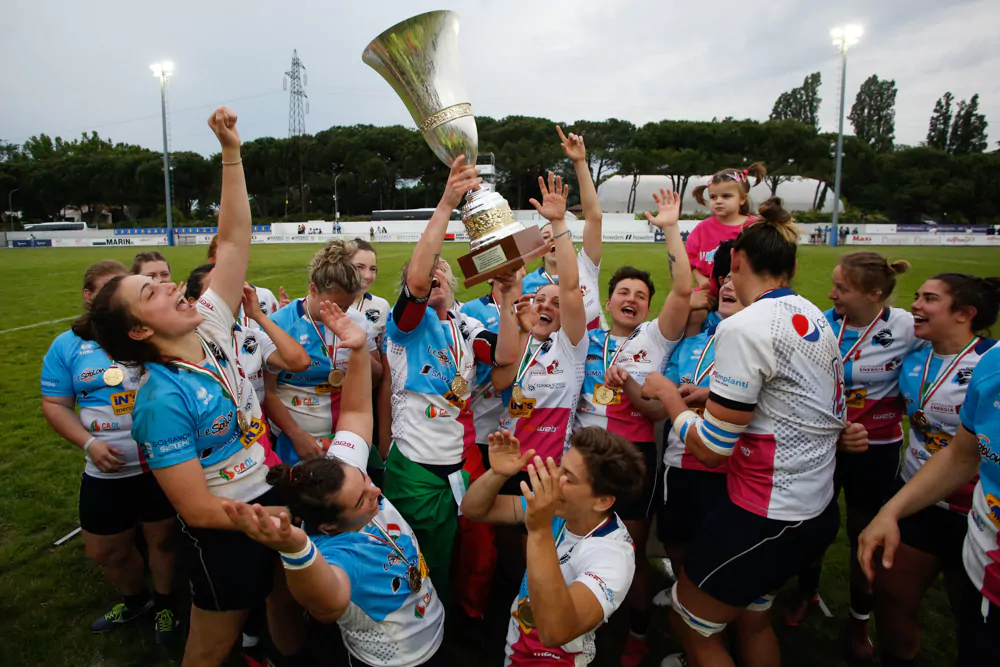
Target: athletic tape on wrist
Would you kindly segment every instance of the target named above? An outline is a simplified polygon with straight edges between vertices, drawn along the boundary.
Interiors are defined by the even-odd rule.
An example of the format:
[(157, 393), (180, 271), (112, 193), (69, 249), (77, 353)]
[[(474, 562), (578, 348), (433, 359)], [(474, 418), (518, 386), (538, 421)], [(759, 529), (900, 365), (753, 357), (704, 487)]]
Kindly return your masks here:
[(310, 540), (306, 548), (293, 554), (285, 553), (280, 553), (280, 555), (284, 568), (290, 570), (297, 570), (304, 569), (312, 565), (318, 557), (318, 552), (314, 544)]
[(693, 410), (684, 410), (673, 422), (673, 429), (675, 433), (680, 439), (682, 443), (686, 443), (686, 437), (692, 426), (696, 426), (700, 418)]

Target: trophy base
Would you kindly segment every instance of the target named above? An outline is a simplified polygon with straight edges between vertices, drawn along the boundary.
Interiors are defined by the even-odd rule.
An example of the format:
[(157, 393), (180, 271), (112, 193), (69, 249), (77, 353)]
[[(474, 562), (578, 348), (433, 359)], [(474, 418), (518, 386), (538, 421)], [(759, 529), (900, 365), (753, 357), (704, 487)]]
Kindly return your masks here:
[(527, 263), (544, 255), (551, 247), (543, 241), (539, 227), (532, 226), (498, 240), (459, 258), (458, 262), (465, 276), (464, 285), (467, 289), (511, 270), (516, 270)]

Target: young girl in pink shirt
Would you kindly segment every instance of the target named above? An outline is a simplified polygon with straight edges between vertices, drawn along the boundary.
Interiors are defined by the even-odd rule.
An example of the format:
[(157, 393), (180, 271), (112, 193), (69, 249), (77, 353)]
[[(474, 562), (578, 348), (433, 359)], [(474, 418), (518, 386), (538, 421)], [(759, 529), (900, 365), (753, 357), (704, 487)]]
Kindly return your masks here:
[[(767, 175), (764, 163), (758, 162), (745, 169), (726, 169), (718, 172), (711, 177), (706, 185), (695, 187), (692, 193), (696, 201), (703, 206), (710, 206), (711, 216), (701, 221), (690, 234), (686, 243), (686, 249), (698, 289), (710, 291), (714, 297), (718, 294), (719, 286), (713, 283), (711, 279), (715, 254), (721, 242), (735, 240), (746, 223), (757, 218), (749, 215), (750, 207), (748, 195), (750, 188), (749, 178), (754, 177), (756, 186)], [(707, 190), (709, 202), (704, 199)]]

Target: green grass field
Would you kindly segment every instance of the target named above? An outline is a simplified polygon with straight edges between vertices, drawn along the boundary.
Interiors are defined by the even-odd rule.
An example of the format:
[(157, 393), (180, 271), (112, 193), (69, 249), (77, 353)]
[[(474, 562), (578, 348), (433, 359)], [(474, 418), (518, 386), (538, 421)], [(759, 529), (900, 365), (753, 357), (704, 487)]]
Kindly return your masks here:
[[(152, 642), (151, 623), (142, 623), (103, 637), (89, 633), (88, 623), (117, 600), (113, 589), (103, 582), (98, 569), (85, 559), (79, 538), (55, 549), (51, 543), (77, 526), (77, 496), (84, 455), (52, 432), (41, 416), (39, 385), (40, 363), (53, 337), (64, 331), (81, 308), (81, 282), (84, 269), (94, 261), (112, 258), (129, 265), (135, 248), (93, 248), (85, 249), (24, 249), (0, 251), (0, 279), (9, 289), (0, 330), (0, 421), (6, 436), (0, 447), (0, 665), (97, 665), (108, 666), (180, 664), (182, 646), (162, 650)], [(842, 532), (827, 558), (820, 591), (836, 618), (828, 621), (817, 613), (795, 631), (779, 629), (785, 664), (824, 667), (846, 665), (839, 646), (840, 620), (847, 615), (847, 546)], [(896, 305), (908, 307), (912, 293), (927, 276), (946, 270), (993, 276), (1000, 272), (1000, 253), (992, 248), (884, 248), (894, 258), (905, 257), (915, 269), (903, 277), (896, 293)], [(292, 297), (301, 296), (307, 287), (306, 266), (316, 246), (260, 246), (254, 248), (249, 280), (277, 291), (282, 285)], [(930, 593), (922, 609), (925, 637), (921, 665), (944, 665), (953, 661), (953, 621), (940, 585)], [(611, 244), (605, 246), (602, 274), (605, 278), (626, 262), (650, 270), (658, 284), (654, 313), (666, 295), (666, 261), (662, 246)], [(805, 247), (800, 251), (799, 273), (793, 287), (825, 310), (830, 272), (840, 249)], [(412, 253), (413, 245), (385, 244), (379, 247), (382, 273), (373, 291), (392, 300), (401, 263)], [(618, 613), (600, 641), (597, 664), (617, 665), (624, 613)], [(206, 247), (165, 248), (177, 280), (204, 261)], [(649, 665), (659, 665), (659, 658), (677, 647), (665, 630), (666, 620), (659, 611), (654, 617)], [(484, 664), (501, 664), (502, 641), (481, 658)], [(449, 244), (444, 254), (453, 261), (468, 249), (462, 244)], [(482, 294), (482, 288), (460, 291), (462, 300)], [(497, 603), (502, 614), (510, 599)], [(505, 617), (493, 621), (505, 627)]]

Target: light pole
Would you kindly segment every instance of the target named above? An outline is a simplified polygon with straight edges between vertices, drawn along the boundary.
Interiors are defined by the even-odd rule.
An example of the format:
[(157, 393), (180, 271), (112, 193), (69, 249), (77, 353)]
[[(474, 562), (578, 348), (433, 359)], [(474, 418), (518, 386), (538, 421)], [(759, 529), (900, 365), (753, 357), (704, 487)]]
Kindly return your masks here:
[(13, 193), (19, 191), (19, 188), (16, 188), (8, 192), (8, 203), (7, 214), (9, 217), (10, 226), (10, 230), (13, 231), (13, 218), (12, 197)]
[(163, 146), (164, 178), (168, 245), (173, 246), (174, 240), (172, 218), (172, 208), (170, 178), (170, 170), (167, 131), (167, 124), (165, 100), (165, 91), (168, 79), (173, 73), (174, 67), (171, 61), (163, 61), (149, 65), (155, 77), (159, 79), (161, 90), (161, 107)]
[(340, 172), (336, 172), (333, 183), (335, 192), (334, 193), (335, 215), (335, 221), (339, 221), (339, 199), (337, 193), (337, 181), (340, 175)]
[(831, 36), (834, 44), (841, 56), (841, 68), (840, 107), (838, 121), (839, 125), (838, 132), (835, 173), (835, 194), (833, 218), (831, 228), (831, 245), (838, 246), (838, 233), (839, 209), (841, 202), (841, 179), (843, 148), (843, 141), (846, 89), (846, 64), (847, 52), (850, 47), (857, 44), (863, 33), (863, 28), (858, 25), (849, 25), (842, 27), (838, 27), (831, 30)]

